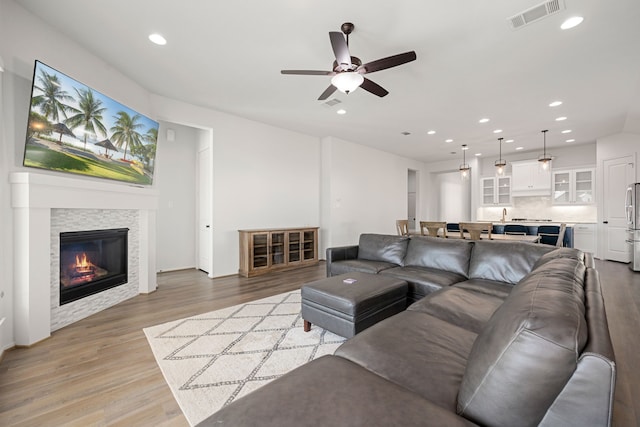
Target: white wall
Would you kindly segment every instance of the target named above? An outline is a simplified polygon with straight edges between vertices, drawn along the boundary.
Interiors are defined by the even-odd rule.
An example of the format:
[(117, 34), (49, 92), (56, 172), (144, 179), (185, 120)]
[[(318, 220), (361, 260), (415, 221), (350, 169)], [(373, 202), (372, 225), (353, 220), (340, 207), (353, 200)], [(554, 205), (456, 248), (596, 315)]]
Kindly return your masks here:
[[(196, 264), (196, 157), (201, 130), (173, 123), (160, 122), (154, 184), (159, 192), (159, 204), (157, 214), (157, 271), (164, 271), (187, 268), (194, 268)], [(167, 129), (173, 130), (175, 136), (173, 142), (167, 139)]]
[[(323, 209), (322, 226), (324, 233), (321, 242), (321, 254), (325, 253), (327, 247), (356, 244), (360, 234), (368, 232), (390, 234), (396, 234), (395, 220), (407, 217), (408, 169), (416, 170), (420, 174), (424, 167), (422, 163), (332, 137), (322, 139), (322, 204)], [(418, 208), (418, 218), (422, 217)]]

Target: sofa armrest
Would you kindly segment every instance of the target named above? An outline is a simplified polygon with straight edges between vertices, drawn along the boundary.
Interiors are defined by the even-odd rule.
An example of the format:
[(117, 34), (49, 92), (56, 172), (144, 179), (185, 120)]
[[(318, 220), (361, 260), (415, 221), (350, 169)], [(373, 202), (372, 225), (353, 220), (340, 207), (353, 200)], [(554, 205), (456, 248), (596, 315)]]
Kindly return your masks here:
[(331, 277), (331, 263), (336, 261), (340, 261), (356, 259), (358, 258), (358, 245), (352, 245), (348, 246), (336, 247), (331, 248), (327, 248), (326, 253), (326, 265), (327, 277)]

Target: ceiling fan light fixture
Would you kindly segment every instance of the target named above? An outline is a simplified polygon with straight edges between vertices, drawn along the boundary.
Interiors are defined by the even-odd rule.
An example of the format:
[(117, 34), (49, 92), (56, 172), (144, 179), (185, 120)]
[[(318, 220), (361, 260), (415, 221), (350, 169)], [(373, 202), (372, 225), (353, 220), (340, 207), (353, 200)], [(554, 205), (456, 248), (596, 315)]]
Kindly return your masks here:
[(337, 88), (341, 92), (348, 94), (358, 88), (364, 81), (364, 77), (360, 74), (356, 72), (348, 71), (346, 72), (342, 72), (334, 76), (331, 80), (331, 84)]

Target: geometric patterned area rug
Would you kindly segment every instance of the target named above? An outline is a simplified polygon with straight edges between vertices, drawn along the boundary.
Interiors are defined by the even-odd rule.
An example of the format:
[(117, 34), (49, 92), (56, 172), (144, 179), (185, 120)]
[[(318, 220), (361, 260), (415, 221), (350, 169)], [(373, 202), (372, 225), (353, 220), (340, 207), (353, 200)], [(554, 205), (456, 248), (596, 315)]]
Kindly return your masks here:
[(189, 423), (193, 426), (225, 405), (247, 394), (289, 371), (320, 356), (332, 353), (346, 339), (314, 325), (310, 332), (303, 332), (303, 322), (300, 315), (300, 291), (296, 290), (259, 300), (147, 328), (144, 331), (157, 362), (173, 394)]

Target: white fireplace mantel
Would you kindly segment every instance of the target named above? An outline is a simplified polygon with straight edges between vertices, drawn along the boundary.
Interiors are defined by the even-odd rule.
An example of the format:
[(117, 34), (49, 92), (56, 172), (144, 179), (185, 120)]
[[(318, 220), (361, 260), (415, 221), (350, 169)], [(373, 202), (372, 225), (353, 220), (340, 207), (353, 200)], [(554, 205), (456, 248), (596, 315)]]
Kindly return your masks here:
[(17, 172), (10, 174), (11, 196), (13, 210), (14, 240), (14, 315), (15, 341), (17, 345), (31, 345), (51, 335), (51, 309), (50, 305), (51, 287), (51, 209), (122, 209), (137, 210), (139, 214), (140, 237), (139, 262), (139, 293), (148, 293), (156, 290), (156, 212), (158, 204), (158, 194), (155, 189), (130, 185), (39, 173)]

